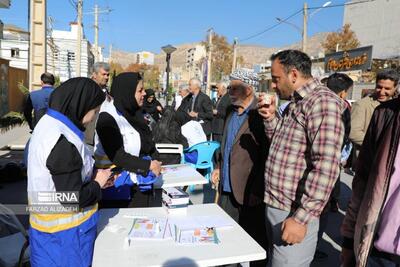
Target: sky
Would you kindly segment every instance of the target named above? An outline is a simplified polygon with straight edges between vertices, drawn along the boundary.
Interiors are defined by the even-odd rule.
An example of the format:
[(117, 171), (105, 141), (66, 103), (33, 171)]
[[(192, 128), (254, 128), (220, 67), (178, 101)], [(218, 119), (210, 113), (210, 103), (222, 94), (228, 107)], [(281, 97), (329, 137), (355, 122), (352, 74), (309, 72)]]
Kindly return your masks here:
[[(85, 37), (93, 44), (94, 38), (94, 21), (93, 10), (95, 3), (102, 9), (112, 8), (112, 12), (99, 15), (99, 44), (105, 48), (106, 55), (111, 44), (114, 49), (135, 52), (144, 50), (159, 53), (161, 47), (168, 44), (177, 45), (205, 40), (208, 28), (213, 28), (216, 33), (226, 36), (231, 43), (236, 36), (241, 44), (256, 44), (269, 47), (277, 47), (301, 41), (301, 30), (303, 26), (303, 16), (301, 11), (287, 21), (297, 27), (284, 23), (253, 38), (247, 39), (269, 28), (277, 23), (276, 18), (286, 18), (301, 10), (303, 6), (303, 0), (195, 0), (83, 0), (83, 20)], [(330, 0), (331, 4), (325, 8), (309, 10), (308, 36), (319, 32), (336, 31), (343, 25), (343, 6), (334, 6), (344, 4), (347, 0)], [(77, 0), (47, 0), (47, 15), (53, 17), (53, 30), (69, 30), (69, 22), (76, 20), (77, 14), (73, 4)], [(7, 9), (0, 9), (0, 19), (6, 24), (13, 24), (28, 30), (28, 6), (29, 0), (11, 0), (11, 7)], [(308, 7), (321, 7), (328, 0), (307, 0)]]

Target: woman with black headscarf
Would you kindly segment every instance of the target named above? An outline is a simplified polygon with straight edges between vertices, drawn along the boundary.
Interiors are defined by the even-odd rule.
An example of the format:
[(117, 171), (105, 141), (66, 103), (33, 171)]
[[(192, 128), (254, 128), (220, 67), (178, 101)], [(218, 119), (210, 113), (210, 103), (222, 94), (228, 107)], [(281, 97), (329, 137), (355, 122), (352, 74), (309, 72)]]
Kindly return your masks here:
[[(154, 154), (155, 149), (155, 145), (152, 139), (152, 134), (144, 118), (141, 108), (143, 104), (145, 93), (142, 79), (139, 73), (126, 72), (120, 74), (114, 78), (111, 88), (111, 95), (113, 99), (103, 103), (96, 126), (95, 147), (95, 153), (96, 167), (101, 168), (107, 168), (115, 166), (123, 171), (116, 182), (116, 187), (112, 187), (105, 191), (102, 198), (110, 200), (103, 203), (105, 207), (116, 206), (127, 206), (131, 198), (131, 185), (141, 183), (138, 178), (146, 177), (151, 172), (156, 176), (160, 175), (161, 167), (161, 162), (142, 157)], [(145, 196), (141, 192), (136, 192), (133, 205), (141, 205), (140, 201), (149, 199)], [(120, 182), (123, 178), (125, 182)]]
[[(28, 197), (31, 211), (30, 216), (30, 260), (32, 266), (91, 266), (98, 217), (97, 212), (97, 203), (101, 197), (101, 189), (113, 184), (110, 170), (100, 170), (93, 173), (93, 156), (84, 143), (84, 135), (85, 125), (93, 120), (96, 112), (106, 97), (99, 86), (89, 78), (75, 78), (67, 81), (54, 90), (50, 98), (48, 111), (37, 124), (32, 135), (29, 147), (28, 162)], [(55, 201), (52, 206), (48, 201)]]
[(152, 89), (147, 89), (145, 90), (146, 94), (144, 101), (143, 108), (144, 112), (148, 114), (157, 122), (160, 118), (160, 114), (161, 114), (163, 109), (161, 103), (156, 99), (154, 90)]

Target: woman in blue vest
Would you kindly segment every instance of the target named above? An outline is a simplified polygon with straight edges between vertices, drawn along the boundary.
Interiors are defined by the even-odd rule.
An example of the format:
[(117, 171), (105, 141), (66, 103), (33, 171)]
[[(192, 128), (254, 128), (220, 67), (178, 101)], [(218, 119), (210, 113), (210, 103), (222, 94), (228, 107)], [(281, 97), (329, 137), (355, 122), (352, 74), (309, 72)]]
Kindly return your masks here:
[[(95, 163), (97, 168), (104, 168), (117, 167), (124, 171), (115, 182), (115, 186), (103, 191), (103, 196), (102, 207), (127, 207), (131, 202), (133, 206), (151, 206), (155, 200), (147, 189), (152, 186), (141, 186), (143, 181), (154, 182), (154, 178), (160, 174), (161, 168), (161, 162), (145, 157), (152, 155), (155, 151), (152, 133), (144, 118), (144, 115), (141, 108), (144, 102), (145, 92), (141, 75), (139, 73), (128, 72), (120, 74), (114, 78), (111, 88), (111, 95), (113, 99), (106, 101), (102, 104), (96, 125), (95, 146)], [(132, 184), (139, 184), (139, 190), (131, 194)], [(133, 186), (133, 191), (137, 188)]]
[[(34, 129), (29, 147), (28, 164), (28, 198), (31, 210), (29, 231), (32, 266), (79, 266), (86, 267), (91, 265), (98, 218), (97, 209), (97, 203), (101, 197), (101, 189), (113, 184), (110, 170), (101, 170), (93, 172), (93, 164), (92, 154), (83, 142), (85, 125), (92, 120), (106, 97), (98, 85), (93, 81), (87, 78), (74, 78), (65, 82), (52, 93), (47, 113), (43, 116)], [(66, 199), (54, 198), (56, 193), (68, 195)], [(47, 205), (49, 200), (56, 200), (55, 205)]]

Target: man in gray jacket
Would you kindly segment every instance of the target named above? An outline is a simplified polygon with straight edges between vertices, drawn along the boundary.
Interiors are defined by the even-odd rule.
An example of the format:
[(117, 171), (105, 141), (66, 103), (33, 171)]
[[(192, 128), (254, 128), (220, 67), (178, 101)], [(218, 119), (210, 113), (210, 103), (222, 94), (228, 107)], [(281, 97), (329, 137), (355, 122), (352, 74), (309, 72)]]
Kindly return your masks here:
[(372, 95), (365, 97), (358, 101), (354, 103), (352, 108), (351, 115), (351, 131), (349, 137), (353, 144), (357, 155), (363, 141), (371, 119), (373, 113), (376, 107), (380, 105), (383, 102), (390, 100), (394, 97), (399, 79), (399, 74), (394, 70), (390, 69), (381, 72), (377, 74), (375, 91)]

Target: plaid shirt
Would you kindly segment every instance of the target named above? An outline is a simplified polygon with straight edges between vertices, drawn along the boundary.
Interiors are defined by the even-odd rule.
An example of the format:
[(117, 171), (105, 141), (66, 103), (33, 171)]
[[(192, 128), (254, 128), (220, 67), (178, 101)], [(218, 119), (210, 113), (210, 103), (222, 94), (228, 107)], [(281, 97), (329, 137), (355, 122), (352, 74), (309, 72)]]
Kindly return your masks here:
[(276, 118), (271, 121), (265, 121), (265, 130), (268, 137), (272, 139), (265, 171), (265, 203), (276, 208), (293, 212), (294, 219), (301, 224), (307, 224), (312, 217), (319, 217), (330, 196), (331, 191), (340, 172), (340, 158), (344, 132), (344, 128), (341, 116), (345, 106), (342, 100), (317, 80), (314, 79), (295, 91), (289, 104), (280, 119)]

